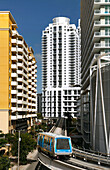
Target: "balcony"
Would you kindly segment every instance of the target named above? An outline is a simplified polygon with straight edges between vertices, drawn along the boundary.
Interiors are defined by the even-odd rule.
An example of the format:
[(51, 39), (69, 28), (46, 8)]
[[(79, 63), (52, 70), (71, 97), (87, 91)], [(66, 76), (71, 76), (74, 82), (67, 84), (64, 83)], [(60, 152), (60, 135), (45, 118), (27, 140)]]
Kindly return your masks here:
[(31, 84), (30, 86), (29, 84), (28, 88), (32, 88)]
[(28, 106), (33, 106), (31, 105), (33, 104), (28, 102)]
[(11, 39), (11, 43), (17, 44), (15, 43), (17, 43), (17, 40), (15, 39)]
[(17, 110), (17, 108), (12, 106), (11, 108), (12, 112), (18, 111)]
[(33, 103), (32, 102), (32, 106), (36, 107), (37, 104)]
[(12, 64), (11, 67), (13, 69), (17, 69), (17, 65), (16, 64)]
[(23, 97), (23, 93), (22, 92), (18, 92), (17, 95), (19, 97)]
[(33, 64), (35, 64), (35, 61), (32, 61)]
[(19, 84), (15, 81), (11, 81), (11, 85), (13, 86), (17, 86)]
[(19, 33), (15, 30), (12, 30), (12, 34), (14, 35)]
[(17, 52), (22, 52), (23, 54), (23, 49), (21, 48), (16, 49), (19, 51)]
[(18, 55), (17, 58), (23, 60), (23, 56), (22, 55)]
[(17, 119), (22, 119), (22, 115), (17, 115)]
[(32, 80), (35, 80), (35, 77), (31, 77)]
[(11, 77), (17, 77), (17, 73), (11, 73)]
[(31, 78), (30, 80), (29, 78), (28, 82), (32, 82)]
[(16, 103), (17, 101), (17, 99), (15, 98), (11, 98), (11, 103)]
[(22, 107), (20, 108), (21, 107), (17, 108), (17, 111), (23, 111)]
[(18, 89), (22, 89), (24, 87), (22, 85), (18, 85), (17, 88)]
[[(94, 6), (96, 7), (100, 7), (100, 5), (110, 5), (110, 0), (94, 0)], [(106, 3), (106, 1), (107, 1), (107, 2)]]
[(17, 94), (17, 90), (11, 90), (11, 94)]
[(12, 116), (11, 114), (11, 120), (17, 120), (17, 117), (16, 116)]
[(32, 101), (36, 102), (36, 98), (32, 98)]
[(23, 90), (27, 92), (28, 90), (28, 88), (24, 87), (23, 86)]
[(32, 75), (33, 74), (28, 74), (28, 77), (31, 77)]
[(33, 86), (31, 90), (35, 90), (35, 88)]
[(26, 85), (28, 85), (28, 82), (25, 80), (23, 80), (23, 83)]
[(95, 10), (94, 11), (94, 19), (97, 19), (101, 17), (99, 16), (110, 16), (110, 13), (105, 11), (102, 11), (99, 9)]
[(18, 63), (16, 64), (20, 67), (23, 67), (23, 64), (22, 63)]
[(100, 29), (98, 28), (101, 27), (110, 27), (110, 24), (109, 23), (105, 24), (105, 22), (101, 21), (94, 21), (94, 30)]
[(23, 45), (23, 41), (19, 40), (16, 42), (21, 45)]
[(32, 112), (32, 109), (30, 108), (27, 110), (30, 112)]
[(33, 69), (35, 69), (35, 66), (30, 67)]
[(23, 97), (28, 98), (28, 94), (23, 94)]
[(110, 37), (110, 33), (108, 33), (102, 32), (104, 33), (99, 32), (95, 32), (94, 35), (94, 41), (99, 40), (102, 38), (109, 38)]
[(36, 97), (36, 93), (32, 93), (32, 96)]
[(17, 80), (17, 81), (22, 82), (23, 82), (23, 79), (18, 77)]
[(37, 92), (37, 89), (35, 89), (34, 92)]
[(28, 91), (28, 94), (32, 94), (32, 91)]
[(108, 43), (102, 43), (104, 44), (99, 43), (95, 43), (94, 46), (94, 48), (110, 48), (110, 44)]
[[(29, 114), (26, 116), (27, 118), (32, 117), (31, 114)], [(28, 110), (31, 111), (31, 109)]]
[(27, 69), (30, 71), (33, 69), (29, 68)]
[(32, 71), (32, 74), (35, 74), (35, 71)]
[[(32, 112), (36, 112), (38, 110), (36, 109), (32, 109)], [(33, 117), (37, 117), (36, 113), (35, 115), (31, 116)]]
[(28, 62), (28, 66), (29, 64), (31, 67), (32, 63), (33, 62)]
[(110, 44), (108, 43), (102, 43), (104, 44), (100, 43), (95, 43), (94, 46), (94, 52), (99, 52), (100, 49), (105, 49), (103, 48), (109, 49), (110, 48)]
[(18, 100), (17, 103), (18, 104), (22, 104), (24, 102), (22, 100)]
[(32, 82), (32, 85), (35, 85), (35, 82)]
[(17, 61), (17, 57), (15, 56), (11, 56), (11, 60), (13, 61)]
[(16, 50), (17, 52), (16, 47), (11, 47), (11, 50), (12, 52), (16, 52)]
[(18, 75), (19, 74), (23, 74), (23, 71), (21, 70), (17, 70)]

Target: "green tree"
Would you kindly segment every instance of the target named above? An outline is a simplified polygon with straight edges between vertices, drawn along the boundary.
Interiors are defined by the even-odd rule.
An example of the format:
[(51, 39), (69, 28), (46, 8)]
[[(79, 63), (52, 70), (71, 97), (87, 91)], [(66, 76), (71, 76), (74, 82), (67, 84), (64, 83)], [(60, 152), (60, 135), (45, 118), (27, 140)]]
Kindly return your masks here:
[(7, 139), (6, 141), (5, 136), (1, 130), (0, 131), (0, 148), (5, 146), (5, 144), (7, 143)]
[(41, 113), (37, 113), (37, 118), (39, 119), (43, 119), (43, 117)]
[[(27, 157), (28, 153), (32, 151), (32, 150), (36, 148), (36, 141), (31, 137), (33, 136), (27, 133), (21, 133), (21, 137), (20, 148), (20, 163), (25, 164), (27, 161)], [(18, 134), (17, 132), (13, 138), (12, 144), (12, 148), (11, 151), (13, 156), (18, 156)]]
[(5, 139), (5, 135), (1, 132), (3, 131), (0, 131), (0, 149), (1, 147), (0, 156), (0, 170), (4, 170), (9, 169), (10, 165), (10, 161), (8, 157), (9, 156), (4, 155), (4, 149), (1, 148), (4, 147), (5, 147), (8, 142), (6, 138)]
[(10, 161), (8, 157), (9, 156), (4, 155), (0, 157), (0, 170), (4, 170), (9, 169), (10, 165)]
[(7, 142), (7, 140), (3, 138), (1, 138), (0, 141), (0, 148), (5, 146)]
[(7, 140), (9, 144), (13, 143), (14, 138), (15, 140), (15, 135), (14, 135), (10, 133), (9, 133), (5, 135), (5, 139)]

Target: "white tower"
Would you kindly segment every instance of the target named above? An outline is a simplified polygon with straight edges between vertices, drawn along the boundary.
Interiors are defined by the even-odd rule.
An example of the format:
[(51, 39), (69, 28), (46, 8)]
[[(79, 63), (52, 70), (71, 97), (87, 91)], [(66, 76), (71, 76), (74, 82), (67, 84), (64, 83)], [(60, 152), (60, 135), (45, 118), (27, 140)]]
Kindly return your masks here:
[(80, 62), (81, 58), (80, 43), (80, 26), (79, 24), (77, 29), (74, 24), (70, 24), (70, 19), (65, 17), (58, 17), (53, 19), (53, 23), (48, 26), (43, 32), (42, 35), (42, 92), (43, 90), (42, 97), (42, 112), (43, 116), (48, 117), (64, 117), (65, 113), (70, 112), (68, 113), (75, 114), (76, 110), (76, 100), (77, 98), (80, 94)]

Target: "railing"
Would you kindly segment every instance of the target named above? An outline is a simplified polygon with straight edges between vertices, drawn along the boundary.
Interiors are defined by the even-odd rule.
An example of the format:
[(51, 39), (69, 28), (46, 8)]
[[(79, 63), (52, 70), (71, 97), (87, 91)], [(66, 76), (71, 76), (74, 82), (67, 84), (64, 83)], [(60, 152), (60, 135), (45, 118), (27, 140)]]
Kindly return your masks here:
[(106, 1), (100, 0), (94, 0), (95, 3), (99, 3), (98, 2), (102, 3), (106, 2), (110, 2), (110, 0), (104, 0)]
[(73, 148), (73, 157), (77, 158), (75, 157), (82, 158), (87, 161), (88, 160), (89, 161), (96, 162), (100, 165), (101, 164), (110, 165), (110, 157), (106, 155), (105, 155), (102, 153), (98, 151), (97, 152), (90, 149), (91, 150), (83, 148), (83, 150), (81, 149), (82, 150), (75, 148)]

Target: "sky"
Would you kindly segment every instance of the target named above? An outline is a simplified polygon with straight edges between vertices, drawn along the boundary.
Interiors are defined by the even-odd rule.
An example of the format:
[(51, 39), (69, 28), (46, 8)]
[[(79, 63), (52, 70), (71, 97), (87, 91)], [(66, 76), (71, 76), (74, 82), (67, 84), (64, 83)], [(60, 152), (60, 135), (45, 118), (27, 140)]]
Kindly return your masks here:
[(27, 44), (33, 48), (35, 57), (36, 57), (37, 63), (37, 92), (40, 93), (42, 92), (42, 73), (41, 55), (41, 43), (42, 31), (50, 24), (48, 23), (52, 23), (52, 19), (55, 17), (66, 17), (70, 18), (70, 23), (73, 24), (77, 25), (77, 22), (80, 17), (80, 0), (0, 0), (0, 11), (10, 11), (12, 14), (17, 24), (19, 34), (21, 34), (25, 40)]

